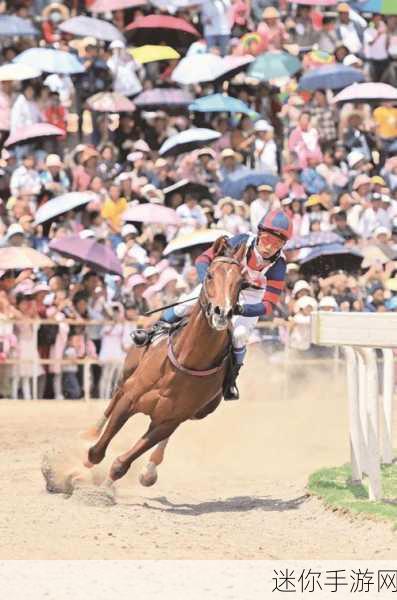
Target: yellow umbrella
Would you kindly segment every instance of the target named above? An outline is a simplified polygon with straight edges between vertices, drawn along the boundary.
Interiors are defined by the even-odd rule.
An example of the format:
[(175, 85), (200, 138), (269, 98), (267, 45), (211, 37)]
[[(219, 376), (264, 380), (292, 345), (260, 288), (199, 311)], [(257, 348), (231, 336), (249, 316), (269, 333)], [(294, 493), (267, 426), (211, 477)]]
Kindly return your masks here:
[(135, 48), (128, 49), (129, 52), (134, 59), (138, 62), (142, 64), (158, 61), (176, 59), (180, 58), (180, 54), (175, 50), (169, 46), (153, 45), (146, 45)]

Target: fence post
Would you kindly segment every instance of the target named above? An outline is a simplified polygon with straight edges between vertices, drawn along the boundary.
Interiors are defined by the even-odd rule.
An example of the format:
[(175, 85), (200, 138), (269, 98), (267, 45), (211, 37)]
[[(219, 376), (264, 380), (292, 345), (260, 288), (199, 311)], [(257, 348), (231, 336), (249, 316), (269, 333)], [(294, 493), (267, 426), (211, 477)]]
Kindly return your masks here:
[(84, 400), (87, 402), (91, 401), (90, 400), (90, 372), (91, 362), (86, 359), (84, 362), (83, 369), (83, 376), (84, 396)]
[(384, 464), (392, 464), (393, 458), (392, 435), (393, 413), (393, 406), (394, 384), (395, 380), (394, 371), (394, 357), (392, 349), (382, 349), (383, 357), (383, 396), (381, 404), (382, 439), (382, 459)]
[(367, 415), (367, 389), (366, 370), (363, 357), (358, 351), (358, 348), (354, 348), (355, 354), (356, 354), (358, 378), (357, 382), (358, 386), (359, 410), (359, 425), (361, 433), (360, 440), (360, 451), (362, 472), (368, 475), (368, 438)]
[(362, 479), (362, 448), (363, 444), (362, 437), (362, 433), (360, 423), (360, 409), (359, 398), (358, 375), (358, 369), (356, 353), (350, 346), (343, 347), (346, 357), (347, 385), (349, 408), (350, 449), (351, 455), (352, 477), (353, 483), (361, 483)]
[(35, 358), (33, 364), (33, 380), (32, 399), (38, 400), (38, 385), (39, 369), (40, 357), (38, 351), (38, 339), (39, 321), (34, 319), (32, 330), (33, 328), (33, 342), (35, 350), (34, 354)]

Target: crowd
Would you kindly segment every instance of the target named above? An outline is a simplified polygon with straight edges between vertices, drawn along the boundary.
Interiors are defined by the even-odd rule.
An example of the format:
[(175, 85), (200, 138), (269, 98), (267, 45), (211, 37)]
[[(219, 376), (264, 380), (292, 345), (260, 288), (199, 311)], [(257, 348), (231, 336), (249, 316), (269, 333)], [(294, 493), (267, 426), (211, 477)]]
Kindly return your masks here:
[[(391, 100), (332, 102), (338, 90), (324, 85), (308, 91), (298, 84), (302, 77), (326, 64), (353, 68), (363, 76), (359, 81), (397, 85), (397, 16), (361, 12), (359, 2), (323, 8), (282, 0), (200, 0), (195, 4), (181, 0), (144, 2), (138, 7), (112, 11), (96, 14), (90, 1), (2, 0), (0, 4), (0, 70), (29, 48), (51, 48), (72, 54), (85, 69), (80, 75), (45, 72), (29, 79), (0, 81), (0, 250), (32, 248), (50, 257), (56, 265), (45, 268), (16, 268), (2, 264), (0, 272), (0, 363), (13, 360), (15, 364), (0, 364), (2, 379), (0, 396), (31, 398), (33, 375), (38, 375), (39, 397), (76, 398), (82, 397), (82, 359), (93, 358), (92, 395), (107, 398), (117, 378), (135, 327), (152, 323), (143, 313), (173, 302), (199, 285), (193, 262), (214, 228), (232, 235), (255, 231), (259, 220), (270, 210), (281, 206), (293, 220), (294, 237), (285, 252), (288, 263), (286, 286), (281, 305), (274, 311), (269, 337), (300, 356), (322, 353), (311, 346), (309, 330), (310, 313), (317, 310), (346, 311), (393, 311), (397, 309), (397, 108)], [(201, 36), (188, 47), (174, 44), (181, 57), (208, 53), (223, 57), (284, 53), (301, 61), (300, 70), (270, 79), (256, 79), (243, 70), (220, 80), (178, 86), (172, 78), (179, 59), (139, 62), (134, 56), (134, 39), (106, 41), (96, 36), (94, 24), (85, 37), (63, 32), (61, 24), (76, 15), (100, 16), (124, 32), (127, 25), (148, 14), (169, 14), (193, 24)], [(139, 105), (141, 93), (179, 88), (197, 99), (218, 92), (245, 102), (247, 113), (190, 111), (187, 104)], [(72, 235), (97, 242), (113, 250), (122, 267), (122, 276), (54, 252), (49, 244)], [(161, 144), (176, 134), (193, 127), (205, 127), (217, 132), (216, 140), (183, 151), (164, 155)], [(89, 201), (38, 224), (37, 211), (52, 199), (71, 193), (91, 193)], [(91, 111), (88, 98), (101, 92), (116, 92), (137, 103), (131, 112)], [(64, 132), (54, 137), (30, 138), (20, 143), (8, 144), (6, 139), (40, 122), (55, 125)], [(37, 29), (37, 35), (6, 36), (1, 21), (5, 14), (29, 20)], [(152, 207), (152, 216), (145, 221), (124, 220), (125, 210), (144, 203)], [(161, 222), (155, 215), (163, 205), (176, 211), (175, 224)], [(167, 245), (185, 235), (179, 251), (167, 253)], [(198, 231), (203, 231), (203, 245), (188, 245)], [(36, 358), (52, 360), (35, 371)], [(37, 337), (32, 320), (50, 320), (40, 325)], [(145, 44), (154, 43), (149, 33)], [(320, 248), (317, 258), (309, 255)]]

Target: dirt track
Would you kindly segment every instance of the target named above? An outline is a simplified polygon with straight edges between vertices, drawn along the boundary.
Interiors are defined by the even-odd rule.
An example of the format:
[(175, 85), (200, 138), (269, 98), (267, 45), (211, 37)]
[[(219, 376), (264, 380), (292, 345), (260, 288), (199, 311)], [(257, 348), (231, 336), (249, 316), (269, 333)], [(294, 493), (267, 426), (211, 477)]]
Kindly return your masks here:
[[(156, 485), (148, 490), (137, 483), (139, 464), (118, 484), (117, 505), (108, 507), (88, 506), (75, 499), (46, 493), (40, 470), (41, 456), (47, 448), (67, 445), (69, 457), (78, 465), (82, 449), (77, 434), (103, 411), (103, 403), (57, 402), (26, 403), (0, 401), (0, 433), (2, 457), (0, 464), (0, 559), (279, 559), (295, 558), (304, 559), (395, 559), (397, 552), (397, 533), (392, 533), (391, 524), (357, 520), (324, 510), (319, 500), (304, 496), (308, 473), (319, 467), (340, 464), (348, 459), (347, 410), (343, 386), (333, 385), (331, 373), (296, 385), (286, 401), (282, 399), (276, 379), (272, 379), (273, 368), (268, 365), (265, 379), (263, 358), (257, 365), (252, 357), (242, 379), (243, 399), (238, 403), (223, 403), (216, 413), (204, 421), (187, 423), (174, 436)], [(145, 419), (139, 416), (129, 423), (116, 440), (105, 466), (121, 451), (127, 449), (145, 428)], [(258, 383), (259, 363), (263, 374), (260, 389)]]

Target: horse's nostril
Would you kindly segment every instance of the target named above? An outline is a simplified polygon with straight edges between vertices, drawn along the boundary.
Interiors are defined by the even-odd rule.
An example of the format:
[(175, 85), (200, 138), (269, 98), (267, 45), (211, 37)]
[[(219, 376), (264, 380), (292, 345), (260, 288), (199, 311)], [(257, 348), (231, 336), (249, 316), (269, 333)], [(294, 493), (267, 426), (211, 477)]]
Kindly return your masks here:
[(220, 307), (218, 306), (217, 305), (214, 309), (214, 313), (217, 315), (221, 315), (222, 311)]
[(233, 315), (233, 310), (232, 308), (227, 312), (226, 317), (227, 319), (231, 319)]

